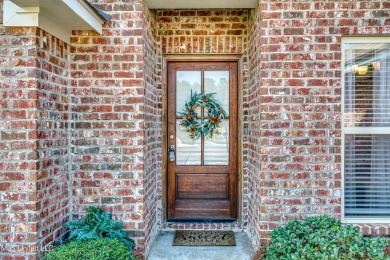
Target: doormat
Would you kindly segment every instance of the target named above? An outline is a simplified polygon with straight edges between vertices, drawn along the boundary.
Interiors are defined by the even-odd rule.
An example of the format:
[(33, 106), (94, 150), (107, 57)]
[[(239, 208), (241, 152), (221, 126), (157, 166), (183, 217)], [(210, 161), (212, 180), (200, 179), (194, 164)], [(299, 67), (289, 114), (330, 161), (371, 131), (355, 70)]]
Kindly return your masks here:
[(234, 233), (233, 231), (204, 231), (182, 230), (178, 230), (174, 232), (173, 246), (235, 246), (236, 244)]

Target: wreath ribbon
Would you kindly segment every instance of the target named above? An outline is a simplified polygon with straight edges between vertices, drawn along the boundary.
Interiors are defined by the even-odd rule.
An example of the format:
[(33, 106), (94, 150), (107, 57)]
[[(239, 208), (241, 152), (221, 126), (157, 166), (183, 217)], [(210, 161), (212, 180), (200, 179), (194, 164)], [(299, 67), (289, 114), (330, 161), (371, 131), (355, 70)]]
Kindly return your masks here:
[[(184, 111), (179, 113), (183, 116), (183, 121), (181, 122), (181, 126), (185, 127), (190, 134), (190, 138), (197, 139), (201, 136), (205, 136), (209, 135), (211, 137), (215, 134), (222, 134), (216, 129), (219, 127), (219, 123), (226, 118), (226, 112), (218, 103), (214, 98), (215, 93), (192, 93), (191, 89), (191, 97), (190, 101), (185, 103)], [(207, 120), (199, 120), (199, 117), (196, 112), (196, 108), (203, 107), (207, 113)]]

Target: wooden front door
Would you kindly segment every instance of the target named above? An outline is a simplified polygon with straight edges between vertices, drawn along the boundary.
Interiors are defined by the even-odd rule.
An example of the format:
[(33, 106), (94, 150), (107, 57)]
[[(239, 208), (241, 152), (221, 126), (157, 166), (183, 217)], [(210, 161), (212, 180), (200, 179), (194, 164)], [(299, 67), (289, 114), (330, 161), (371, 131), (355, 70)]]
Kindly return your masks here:
[[(199, 61), (190, 62), (177, 61), (168, 63), (168, 145), (167, 150), (174, 149), (175, 156), (174, 160), (168, 158), (168, 219), (231, 219), (237, 217), (237, 105), (237, 61), (217, 61), (209, 62)], [(185, 105), (191, 98), (191, 93), (215, 93), (214, 97), (220, 106), (226, 111), (227, 115), (219, 124), (218, 130), (219, 134), (214, 134), (213, 137), (203, 136), (197, 139), (191, 138), (187, 128), (180, 125), (183, 119), (180, 113), (184, 111)], [(208, 120), (207, 111), (198, 107), (197, 114), (199, 120)]]

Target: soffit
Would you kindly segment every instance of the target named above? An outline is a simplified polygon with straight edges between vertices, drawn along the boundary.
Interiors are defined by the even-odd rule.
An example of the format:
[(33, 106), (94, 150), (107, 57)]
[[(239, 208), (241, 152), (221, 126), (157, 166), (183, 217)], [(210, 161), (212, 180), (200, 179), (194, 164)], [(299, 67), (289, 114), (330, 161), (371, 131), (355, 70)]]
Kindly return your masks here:
[(260, 0), (144, 0), (146, 4), (149, 9), (199, 9), (220, 8), (255, 8), (259, 1)]
[(94, 6), (90, 4), (85, 0), (4, 0), (4, 26), (34, 26), (39, 27), (45, 30), (68, 43), (72, 30), (94, 30), (100, 33), (102, 32), (102, 25), (104, 22), (109, 20), (109, 17)]

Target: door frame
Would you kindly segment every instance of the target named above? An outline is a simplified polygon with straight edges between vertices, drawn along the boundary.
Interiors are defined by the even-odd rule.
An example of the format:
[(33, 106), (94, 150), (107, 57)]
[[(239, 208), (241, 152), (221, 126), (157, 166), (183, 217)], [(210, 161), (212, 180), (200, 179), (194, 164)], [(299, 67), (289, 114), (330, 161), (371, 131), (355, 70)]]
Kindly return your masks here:
[(173, 61), (232, 61), (237, 62), (238, 73), (237, 76), (237, 99), (237, 111), (238, 115), (237, 128), (237, 194), (237, 222), (240, 226), (242, 222), (243, 196), (242, 188), (243, 155), (243, 76), (242, 71), (243, 73), (242, 63), (243, 65), (242, 55), (218, 54), (178, 54), (162, 55), (162, 213), (162, 223), (167, 222), (168, 210), (168, 165), (167, 163), (168, 157), (168, 95), (167, 91), (168, 85), (168, 62)]

